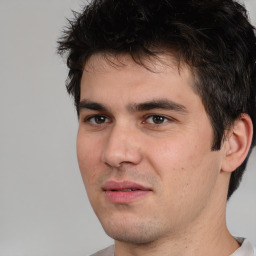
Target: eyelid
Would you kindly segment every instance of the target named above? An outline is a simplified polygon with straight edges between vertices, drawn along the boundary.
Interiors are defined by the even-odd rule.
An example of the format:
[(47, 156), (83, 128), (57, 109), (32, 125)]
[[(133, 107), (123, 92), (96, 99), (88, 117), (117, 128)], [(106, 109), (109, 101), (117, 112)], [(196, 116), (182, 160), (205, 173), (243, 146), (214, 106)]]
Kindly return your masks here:
[[(175, 119), (169, 116), (168, 116), (161, 114), (157, 114), (153, 113), (155, 114), (149, 114), (145, 116), (143, 123), (145, 123), (148, 118), (153, 118), (151, 117), (157, 116), (165, 118), (167, 121), (162, 122), (164, 123), (168, 121), (172, 121), (170, 122), (175, 121)], [(158, 125), (156, 124), (155, 124), (153, 125)]]
[[(92, 124), (93, 125), (100, 125), (104, 124), (109, 123), (111, 122), (110, 118), (106, 115), (102, 114), (91, 114), (93, 115), (89, 115), (85, 117), (81, 120), (83, 120), (83, 122)], [(91, 120), (94, 118), (98, 117), (103, 117), (107, 120), (109, 120), (99, 124), (96, 123), (92, 123)]]
[(154, 114), (149, 114), (145, 115), (145, 119), (149, 118), (150, 117), (158, 116), (163, 117), (169, 120), (175, 120), (175, 119), (169, 116), (163, 114), (159, 114), (153, 113)]

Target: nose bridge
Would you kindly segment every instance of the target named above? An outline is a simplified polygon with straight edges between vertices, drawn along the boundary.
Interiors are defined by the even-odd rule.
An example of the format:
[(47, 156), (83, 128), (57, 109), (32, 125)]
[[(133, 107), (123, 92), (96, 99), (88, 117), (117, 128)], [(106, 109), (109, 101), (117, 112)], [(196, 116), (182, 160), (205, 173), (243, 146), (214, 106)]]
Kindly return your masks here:
[(123, 162), (127, 163), (138, 164), (141, 159), (141, 148), (139, 144), (139, 141), (136, 135), (137, 132), (135, 127), (131, 127), (130, 125), (126, 124), (115, 124), (112, 128), (110, 132), (103, 151), (102, 156), (102, 161), (113, 167), (119, 167)]

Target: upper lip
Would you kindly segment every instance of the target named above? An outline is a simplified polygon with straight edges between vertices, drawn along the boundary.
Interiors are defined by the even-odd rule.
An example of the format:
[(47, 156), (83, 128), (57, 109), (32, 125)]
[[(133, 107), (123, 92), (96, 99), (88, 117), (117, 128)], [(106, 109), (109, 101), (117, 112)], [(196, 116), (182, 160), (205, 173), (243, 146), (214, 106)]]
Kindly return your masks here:
[(103, 190), (106, 191), (117, 191), (127, 189), (139, 190), (146, 191), (151, 191), (151, 189), (137, 183), (130, 181), (107, 181), (103, 186)]

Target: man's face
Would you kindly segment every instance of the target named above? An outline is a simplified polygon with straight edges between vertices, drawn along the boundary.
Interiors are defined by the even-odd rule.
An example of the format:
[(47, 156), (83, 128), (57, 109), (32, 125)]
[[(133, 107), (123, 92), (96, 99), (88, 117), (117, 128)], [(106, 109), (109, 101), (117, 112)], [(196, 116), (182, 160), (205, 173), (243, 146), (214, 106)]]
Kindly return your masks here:
[(184, 65), (178, 69), (176, 64), (171, 57), (165, 58), (168, 66), (156, 60), (150, 63), (150, 71), (137, 64), (128, 56), (120, 57), (122, 65), (114, 58), (109, 62), (99, 55), (93, 55), (87, 64), (82, 76), (81, 87), (80, 121), (77, 139), (77, 151), (79, 164), (82, 176), (91, 204), (103, 227), (110, 236), (117, 240), (135, 243), (143, 243), (150, 242), (169, 235), (178, 234), (200, 219), (215, 213), (215, 198), (218, 192), (218, 183), (223, 155), (223, 151), (211, 151), (213, 133), (211, 125), (200, 98), (193, 90), (194, 77), (189, 69)]

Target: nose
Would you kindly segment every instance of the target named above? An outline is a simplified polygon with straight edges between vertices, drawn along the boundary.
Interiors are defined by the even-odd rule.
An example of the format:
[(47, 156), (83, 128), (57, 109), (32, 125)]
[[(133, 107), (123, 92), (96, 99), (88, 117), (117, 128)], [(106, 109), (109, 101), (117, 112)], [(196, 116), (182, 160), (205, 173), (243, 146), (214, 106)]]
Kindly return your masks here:
[(113, 127), (106, 141), (106, 143), (102, 153), (102, 161), (106, 164), (112, 167), (119, 168), (123, 163), (127, 163), (131, 164), (136, 165), (140, 163), (142, 159), (142, 155), (140, 141), (138, 137), (138, 132), (135, 128), (123, 127), (117, 126)]

